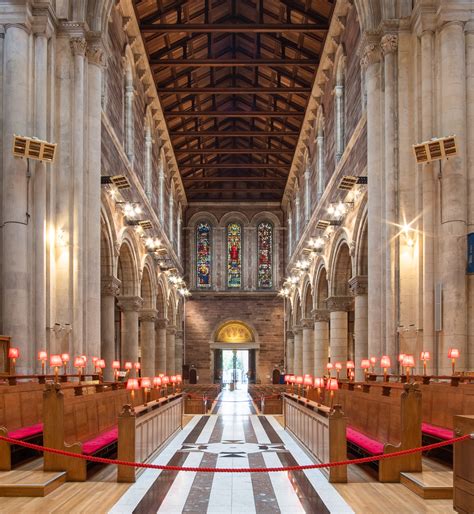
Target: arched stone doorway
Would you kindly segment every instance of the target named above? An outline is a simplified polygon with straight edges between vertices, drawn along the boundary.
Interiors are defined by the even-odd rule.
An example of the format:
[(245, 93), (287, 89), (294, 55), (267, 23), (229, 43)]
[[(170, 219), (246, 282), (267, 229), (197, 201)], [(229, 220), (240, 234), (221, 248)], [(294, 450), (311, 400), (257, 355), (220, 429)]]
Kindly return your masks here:
[[(239, 320), (228, 320), (221, 323), (214, 332), (212, 340), (210, 341), (211, 367), (214, 371), (214, 383), (222, 382), (226, 383), (230, 381), (234, 383), (238, 380), (250, 383), (256, 383), (258, 379), (257, 375), (258, 363), (258, 351), (260, 347), (255, 330), (249, 324)], [(233, 359), (232, 366), (231, 379), (226, 373), (225, 364), (226, 356)], [(243, 366), (249, 369), (237, 370), (237, 356), (245, 362)], [(244, 378), (241, 372), (239, 378), (237, 371), (246, 373)]]

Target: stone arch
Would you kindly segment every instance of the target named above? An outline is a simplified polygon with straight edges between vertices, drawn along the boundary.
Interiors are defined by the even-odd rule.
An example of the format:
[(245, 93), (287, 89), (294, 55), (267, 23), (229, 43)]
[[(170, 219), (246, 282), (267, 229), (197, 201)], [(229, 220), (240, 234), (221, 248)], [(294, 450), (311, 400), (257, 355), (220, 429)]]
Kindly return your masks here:
[(360, 208), (355, 230), (354, 232), (355, 236), (355, 253), (353, 273), (354, 276), (361, 275), (368, 275), (368, 227), (367, 206), (365, 205)]
[(314, 304), (312, 287), (309, 278), (307, 278), (304, 283), (302, 291), (303, 291), (302, 298), (303, 299), (302, 304), (302, 317), (306, 319), (312, 317), (313, 303)]
[(231, 211), (222, 216), (219, 223), (219, 226), (226, 228), (229, 222), (239, 222), (242, 226), (242, 228), (246, 227), (250, 225), (250, 221), (246, 215), (240, 212), (236, 211)]
[(117, 275), (121, 283), (121, 295), (126, 296), (138, 296), (139, 288), (139, 274), (140, 276), (139, 266), (138, 252), (136, 248), (136, 243), (134, 235), (129, 232), (131, 231), (127, 228), (123, 233), (119, 249), (119, 253), (117, 261)]
[(297, 288), (296, 290), (293, 301), (293, 326), (297, 326), (301, 323), (302, 317), (302, 309), (300, 293)]
[(159, 319), (167, 319), (167, 281), (165, 273), (161, 273), (158, 278), (157, 282), (156, 291), (156, 303), (157, 315)]
[(108, 221), (105, 211), (101, 208), (101, 224), (100, 228), (101, 244), (100, 248), (101, 270), (101, 277), (106, 277), (115, 276), (114, 244), (114, 233)]
[(352, 259), (350, 253), (350, 248), (345, 239), (341, 239), (339, 242), (335, 253), (334, 260), (331, 267), (331, 272), (330, 287), (332, 296), (350, 296), (349, 281), (352, 276)]
[[(108, 22), (112, 7), (114, 3), (114, 0), (89, 0), (87, 3), (87, 22), (91, 31), (105, 35), (107, 32)], [(73, 2), (72, 5), (80, 4), (80, 2)]]
[(168, 295), (167, 310), (168, 325), (176, 327), (177, 317), (177, 299), (175, 289), (171, 288)]
[(329, 286), (326, 267), (323, 265), (321, 265), (318, 270), (315, 276), (314, 297), (314, 304), (316, 309), (321, 310), (327, 310), (327, 300), (329, 296)]
[(225, 327), (234, 323), (239, 324), (246, 328), (250, 333), (252, 341), (247, 342), (259, 343), (259, 335), (253, 323), (247, 320), (243, 320), (235, 317), (231, 317), (219, 321), (214, 327), (211, 333), (211, 343), (218, 342), (219, 332)]
[(154, 273), (154, 267), (153, 262), (150, 255), (147, 255), (144, 260), (142, 277), (140, 287), (141, 285), (141, 296), (143, 300), (143, 309), (154, 309), (156, 304), (156, 287)]

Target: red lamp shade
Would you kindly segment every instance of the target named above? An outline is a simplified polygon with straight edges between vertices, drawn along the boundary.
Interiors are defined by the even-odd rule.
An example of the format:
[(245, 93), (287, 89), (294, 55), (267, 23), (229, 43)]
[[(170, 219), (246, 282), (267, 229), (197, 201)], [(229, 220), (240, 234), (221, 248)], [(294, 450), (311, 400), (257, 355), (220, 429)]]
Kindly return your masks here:
[(290, 383), (294, 383), (292, 384), (296, 383), (296, 377), (297, 376), (294, 375), (290, 376)]
[(311, 386), (312, 386), (313, 382), (312, 376), (310, 375), (305, 375), (304, 380), (304, 385)]
[(428, 351), (422, 351), (420, 356), (420, 360), (425, 361), (429, 361), (430, 359), (430, 352)]
[(20, 353), (18, 348), (11, 347), (9, 348), (8, 357), (11, 358), (19, 358)]
[(38, 359), (41, 361), (46, 361), (48, 357), (47, 352), (45, 351), (40, 351), (38, 354)]
[(415, 366), (415, 363), (413, 355), (405, 355), (404, 360), (403, 358), (402, 365), (405, 367), (410, 367), (410, 368)]
[(68, 353), (65, 353), (61, 354), (61, 359), (63, 363), (66, 363), (70, 361), (70, 357)]
[(182, 381), (182, 375), (178, 374), (177, 376), (176, 374), (176, 381), (179, 383), (183, 382)]
[(163, 384), (167, 384), (171, 381), (170, 380), (168, 376), (163, 376), (162, 378), (162, 382)]
[(127, 370), (131, 370), (132, 368), (133, 367), (131, 362), (125, 362), (124, 367)]
[(454, 348), (450, 348), (448, 351), (448, 357), (452, 359), (459, 358), (460, 354), (459, 349)]
[(74, 367), (79, 368), (83, 367), (85, 366), (85, 362), (83, 357), (81, 356), (77, 357), (76, 357), (74, 361)]
[(333, 364), (329, 362), (328, 362), (326, 366), (327, 370), (332, 370), (333, 368)]
[(170, 380), (172, 384), (175, 384), (177, 380), (177, 377), (174, 375), (170, 377)]
[(330, 391), (334, 391), (339, 389), (338, 383), (337, 379), (329, 379), (326, 386), (326, 389)]
[(103, 369), (106, 367), (105, 360), (103, 359), (98, 359), (95, 364), (96, 366), (97, 367)]
[(60, 355), (51, 355), (50, 358), (50, 366), (54, 367), (58, 367), (63, 365), (63, 362)]
[(120, 369), (120, 361), (117, 361), (115, 359), (112, 363), (112, 368), (115, 369)]
[(369, 369), (370, 367), (370, 360), (368, 359), (363, 359), (361, 362), (361, 368), (364, 369)]
[(144, 388), (151, 388), (152, 384), (151, 379), (147, 377), (145, 377), (141, 379), (141, 387)]
[(287, 383), (287, 385), (290, 381), (290, 375), (285, 375), (284, 378), (285, 383)]
[(336, 362), (334, 366), (337, 371), (341, 371), (342, 369), (342, 363), (338, 362)]
[(87, 361), (87, 356), (85, 355), (81, 355), (82, 358), (84, 362), (84, 366), (86, 365)]
[(317, 377), (315, 378), (314, 379), (314, 387), (316, 388), (320, 388), (324, 387), (324, 379), (322, 378)]
[(135, 362), (134, 365), (135, 370), (140, 370), (141, 368), (141, 366), (140, 362)]
[(99, 358), (95, 356), (91, 358), (93, 359), (92, 360), (93, 364), (95, 364), (99, 359)]
[(127, 390), (136, 390), (140, 389), (140, 387), (138, 379), (132, 378), (127, 380), (127, 387), (126, 385)]
[(369, 358), (371, 359), (369, 359), (372, 366), (376, 366), (375, 365), (377, 361), (377, 358), (373, 356), (371, 357)]
[(405, 354), (404, 353), (400, 353), (398, 357), (398, 361), (401, 363), (402, 363), (405, 356)]
[(303, 376), (297, 376), (296, 379), (296, 383), (300, 385), (303, 384)]
[(389, 356), (384, 355), (381, 359), (381, 367), (384, 368), (390, 368), (391, 366), (391, 361)]
[(153, 380), (153, 385), (154, 387), (158, 387), (162, 385), (162, 381), (161, 377), (154, 377)]
[(348, 368), (346, 369), (354, 369), (355, 367), (355, 363), (352, 361), (347, 361), (346, 367)]

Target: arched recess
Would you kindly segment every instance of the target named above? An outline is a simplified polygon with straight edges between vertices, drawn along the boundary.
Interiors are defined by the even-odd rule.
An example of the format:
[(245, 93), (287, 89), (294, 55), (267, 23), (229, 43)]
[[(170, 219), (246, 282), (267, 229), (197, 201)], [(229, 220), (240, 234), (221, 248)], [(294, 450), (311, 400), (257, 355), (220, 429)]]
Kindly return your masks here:
[(349, 287), (349, 281), (352, 275), (352, 261), (349, 248), (346, 242), (340, 244), (336, 258), (334, 262), (333, 273), (331, 279), (331, 288), (333, 296), (349, 296), (350, 292)]
[(219, 225), (217, 218), (212, 214), (206, 211), (200, 211), (192, 216), (187, 222), (188, 244), (189, 251), (190, 279), (190, 289), (198, 289), (197, 285), (198, 281), (197, 268), (197, 228), (201, 223), (210, 225), (210, 262), (211, 266), (210, 275), (210, 287), (202, 289), (215, 289), (217, 285), (216, 281), (218, 275), (216, 272), (220, 265), (217, 261), (216, 247), (217, 239), (217, 233), (215, 229)]
[(298, 290), (297, 289), (293, 300), (293, 315), (294, 313), (293, 322), (293, 326), (298, 326), (301, 324), (302, 316), (302, 308), (300, 294)]
[(127, 238), (121, 243), (117, 265), (117, 273), (118, 277), (121, 282), (121, 296), (137, 296), (139, 290), (138, 265), (134, 250)]
[(153, 264), (151, 261), (150, 263), (151, 257), (147, 256), (144, 263), (141, 284), (141, 296), (143, 300), (143, 309), (154, 309), (156, 304), (156, 288), (154, 278), (153, 268)]
[(318, 271), (316, 275), (315, 286), (315, 308), (319, 310), (327, 310), (327, 301), (329, 294), (329, 288), (326, 268), (323, 266), (321, 266)]
[(307, 319), (312, 317), (313, 303), (313, 294), (311, 284), (309, 278), (307, 278), (304, 283), (302, 291), (303, 291), (302, 298), (303, 298), (302, 307), (302, 318)]
[(156, 297), (156, 303), (157, 315), (158, 319), (167, 319), (167, 289), (166, 276), (162, 273), (158, 276), (156, 291), (157, 292)]
[(176, 316), (177, 306), (177, 301), (176, 294), (174, 290), (175, 289), (171, 289), (169, 293), (167, 306), (168, 324), (169, 325), (175, 327), (176, 327), (177, 315)]
[(368, 235), (367, 233), (368, 229), (367, 208), (366, 204), (360, 207), (355, 229), (355, 254), (353, 272), (353, 276), (368, 276)]

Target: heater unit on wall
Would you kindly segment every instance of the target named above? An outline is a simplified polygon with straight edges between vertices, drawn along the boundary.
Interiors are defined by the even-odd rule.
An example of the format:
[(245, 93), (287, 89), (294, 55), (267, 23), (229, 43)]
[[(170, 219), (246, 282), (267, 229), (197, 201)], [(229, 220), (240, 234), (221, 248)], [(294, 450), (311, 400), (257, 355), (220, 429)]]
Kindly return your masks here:
[(127, 177), (123, 175), (115, 175), (113, 176), (101, 176), (101, 184), (104, 185), (110, 184), (115, 186), (119, 190), (123, 189), (127, 189), (131, 187), (130, 183)]
[(457, 155), (458, 151), (456, 143), (456, 136), (451, 136), (440, 138), (435, 138), (419, 144), (413, 145), (413, 149), (417, 164), (423, 164), (446, 158), (452, 157)]
[(57, 144), (51, 143), (32, 137), (26, 137), (18, 135), (14, 135), (12, 152), (15, 157), (27, 158), (44, 162), (50, 163), (54, 162), (54, 157), (55, 159)]

